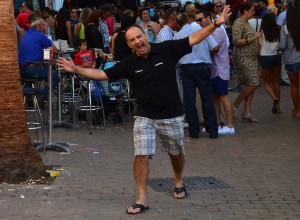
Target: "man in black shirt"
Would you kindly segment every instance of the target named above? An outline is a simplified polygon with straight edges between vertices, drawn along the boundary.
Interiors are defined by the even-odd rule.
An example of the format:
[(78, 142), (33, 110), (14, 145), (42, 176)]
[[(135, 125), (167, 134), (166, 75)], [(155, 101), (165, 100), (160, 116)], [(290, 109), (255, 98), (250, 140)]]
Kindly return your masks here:
[(186, 38), (174, 41), (167, 41), (157, 44), (148, 44), (148, 36), (141, 27), (134, 25), (125, 30), (125, 34), (129, 47), (134, 50), (133, 54), (125, 58), (113, 67), (104, 71), (95, 69), (82, 68), (74, 65), (72, 59), (68, 60), (61, 57), (58, 60), (58, 65), (60, 69), (79, 74), (92, 79), (99, 80), (114, 80), (122, 78), (126, 78), (130, 80), (132, 87), (137, 99), (138, 104), (134, 127), (134, 139), (135, 151), (134, 172), (138, 194), (138, 198), (135, 204), (126, 211), (127, 214), (136, 214), (148, 209), (146, 198), (147, 187), (147, 183), (149, 175), (149, 160), (151, 156), (155, 154), (156, 136), (157, 134), (161, 140), (162, 150), (169, 154), (174, 172), (174, 198), (178, 199), (187, 197), (187, 192), (182, 180), (182, 176), (185, 160), (183, 142), (184, 135), (183, 126), (184, 113), (180, 99), (176, 80), (175, 65), (181, 57), (192, 52), (192, 46), (200, 42), (210, 34), (225, 21), (230, 9), (227, 5), (218, 21), (195, 33)]

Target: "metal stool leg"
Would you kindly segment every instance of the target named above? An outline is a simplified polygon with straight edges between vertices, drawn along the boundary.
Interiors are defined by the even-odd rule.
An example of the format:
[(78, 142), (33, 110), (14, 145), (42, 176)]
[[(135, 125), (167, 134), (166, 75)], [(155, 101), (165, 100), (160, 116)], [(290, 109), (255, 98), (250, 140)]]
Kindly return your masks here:
[[(40, 145), (39, 140), (39, 134), (38, 129), (41, 129), (42, 135), (42, 143), (44, 147), (45, 145), (45, 136), (43, 119), (40, 108), (38, 102), (37, 98), (37, 94), (40, 94), (40, 90), (39, 89), (31, 88), (23, 88), (24, 100), (25, 111), (28, 112), (34, 112), (34, 116), (35, 120), (34, 122), (27, 121), (28, 129), (31, 130), (35, 130), (35, 133), (37, 146)], [(30, 95), (32, 97), (33, 105), (32, 109), (29, 109), (29, 106), (27, 106), (27, 99)], [(45, 152), (45, 147), (44, 150)]]
[[(93, 105), (92, 100), (92, 81), (87, 81), (87, 88), (86, 94), (82, 94), (83, 92), (83, 83), (81, 83), (78, 93), (76, 103), (75, 101), (75, 106), (74, 111), (77, 110), (83, 111), (88, 113), (88, 119), (90, 134), (92, 134), (92, 127), (93, 129), (92, 122), (92, 112), (95, 111), (102, 110), (104, 127), (105, 127), (105, 116), (103, 103), (101, 97), (100, 91), (95, 87), (96, 92), (97, 92), (100, 99), (100, 105), (98, 104)], [(78, 100), (83, 96), (82, 102), (84, 103), (83, 105), (79, 106), (78, 103), (82, 100)]]

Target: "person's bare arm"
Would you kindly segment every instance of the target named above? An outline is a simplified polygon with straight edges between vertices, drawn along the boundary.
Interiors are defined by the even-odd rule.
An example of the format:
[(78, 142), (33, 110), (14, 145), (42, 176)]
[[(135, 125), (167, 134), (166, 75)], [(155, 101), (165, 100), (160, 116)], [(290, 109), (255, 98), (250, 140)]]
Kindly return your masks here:
[(67, 21), (66, 24), (68, 38), (70, 45), (71, 48), (75, 48), (74, 47), (71, 31), (71, 25), (70, 21)]
[(23, 28), (19, 28), (17, 32), (17, 37), (18, 45), (20, 45), (22, 38), (25, 32), (25, 30)]
[(217, 44), (217, 46), (213, 48), (211, 52), (214, 54), (218, 53), (219, 50), (219, 46)]
[[(215, 27), (214, 23), (213, 23), (196, 32), (189, 36), (189, 45), (192, 46), (199, 43), (205, 39), (207, 37), (214, 31), (216, 27)], [(229, 15), (230, 17), (230, 6), (228, 5), (229, 6), (225, 6), (223, 11), (221, 15), (217, 21), (216, 22), (217, 25), (222, 25), (226, 20)]]
[(248, 45), (248, 44), (254, 42), (252, 41), (257, 41), (257, 38), (258, 40), (261, 36), (261, 32), (256, 32), (253, 36), (251, 35), (252, 36), (247, 35), (243, 38), (239, 39), (235, 42), (234, 46), (238, 47), (242, 47)]
[(69, 60), (66, 59), (62, 57), (60, 57), (57, 59), (57, 63), (59, 70), (64, 70), (68, 72), (74, 73), (81, 75), (90, 79), (99, 80), (107, 80), (109, 79), (104, 71), (102, 70), (90, 68), (86, 68), (80, 67), (75, 65), (71, 57)]
[(77, 23), (75, 26), (74, 31), (74, 36), (77, 40), (79, 38), (79, 34), (81, 27), (81, 23)]
[(58, 50), (54, 44), (52, 44), (52, 48), (54, 53), (58, 53)]
[(118, 33), (114, 33), (113, 37), (112, 35), (111, 44), (111, 54), (115, 55), (115, 40), (117, 36)]

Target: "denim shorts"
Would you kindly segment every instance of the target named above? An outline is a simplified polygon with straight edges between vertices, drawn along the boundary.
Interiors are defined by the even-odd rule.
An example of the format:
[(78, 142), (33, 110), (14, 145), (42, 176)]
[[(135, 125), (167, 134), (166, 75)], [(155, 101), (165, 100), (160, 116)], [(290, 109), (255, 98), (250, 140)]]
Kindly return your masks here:
[(223, 80), (222, 78), (218, 77), (211, 79), (212, 85), (212, 93), (217, 96), (229, 95), (228, 94), (228, 80)]
[(135, 156), (140, 155), (147, 155), (151, 156), (155, 154), (157, 140), (156, 142), (156, 136), (158, 135), (160, 139), (161, 143), (160, 142), (162, 152), (167, 152), (172, 155), (185, 154), (183, 145), (184, 137), (184, 128), (183, 130), (184, 115), (173, 118), (167, 119), (151, 119), (143, 117), (137, 116), (133, 117), (135, 118), (134, 128), (133, 130), (134, 136)]
[(297, 73), (299, 71), (300, 67), (300, 63), (297, 63), (293, 64), (285, 64), (285, 68), (287, 71), (288, 72), (296, 72)]
[(277, 66), (281, 66), (281, 56), (279, 53), (278, 55), (266, 56), (261, 56), (261, 66), (262, 68), (267, 69)]

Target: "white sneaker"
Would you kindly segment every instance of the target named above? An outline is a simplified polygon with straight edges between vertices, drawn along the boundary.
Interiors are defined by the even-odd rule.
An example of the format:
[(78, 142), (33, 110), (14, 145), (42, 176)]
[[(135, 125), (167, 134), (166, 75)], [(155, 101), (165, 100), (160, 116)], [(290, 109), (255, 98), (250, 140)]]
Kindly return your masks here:
[[(206, 132), (206, 129), (204, 128), (200, 131), (205, 132)], [(218, 126), (218, 132), (221, 128), (221, 126)]]
[(222, 128), (218, 130), (218, 134), (234, 134), (235, 132), (234, 126), (233, 128), (229, 128), (228, 126), (226, 126), (222, 127)]

